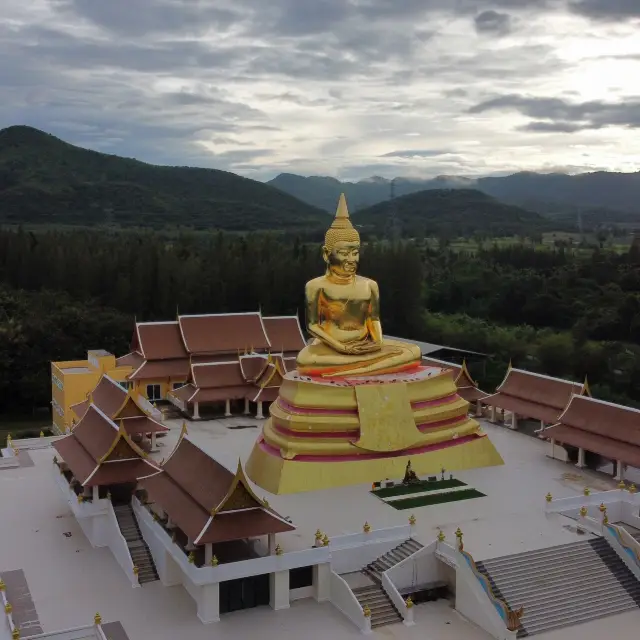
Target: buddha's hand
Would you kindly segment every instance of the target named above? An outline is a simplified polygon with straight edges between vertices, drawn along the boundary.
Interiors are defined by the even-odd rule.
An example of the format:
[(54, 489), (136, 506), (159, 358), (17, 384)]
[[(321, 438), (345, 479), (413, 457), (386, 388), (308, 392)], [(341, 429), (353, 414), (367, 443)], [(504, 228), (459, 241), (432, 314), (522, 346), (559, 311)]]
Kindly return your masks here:
[(374, 341), (368, 340), (363, 341), (358, 341), (351, 343), (346, 343), (345, 346), (348, 350), (347, 353), (351, 355), (357, 355), (375, 352), (381, 350), (381, 345)]

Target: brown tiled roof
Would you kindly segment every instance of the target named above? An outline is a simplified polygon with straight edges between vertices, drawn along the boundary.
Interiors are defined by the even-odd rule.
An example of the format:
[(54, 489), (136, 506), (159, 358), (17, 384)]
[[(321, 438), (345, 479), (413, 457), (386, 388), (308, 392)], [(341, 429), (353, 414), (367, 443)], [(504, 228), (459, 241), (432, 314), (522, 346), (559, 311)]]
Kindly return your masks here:
[(505, 379), (496, 391), (500, 393), (501, 397), (507, 395), (526, 401), (557, 409), (559, 414), (568, 404), (573, 394), (580, 394), (583, 390), (583, 385), (574, 382), (542, 375), (518, 369), (510, 368)]
[(500, 392), (485, 398), (485, 402), (489, 405), (504, 409), (521, 416), (536, 419), (548, 423), (556, 423), (562, 410), (543, 404), (520, 399)]
[(179, 322), (186, 348), (189, 353), (194, 354), (239, 353), (249, 348), (260, 349), (268, 349), (270, 344), (264, 329), (260, 312), (247, 313), (207, 315), (179, 316)]
[(131, 380), (149, 380), (151, 381), (172, 378), (171, 379), (185, 380), (189, 377), (190, 365), (188, 357), (179, 359), (159, 360), (147, 360), (127, 378)]
[(114, 442), (118, 437), (118, 427), (105, 415), (93, 405), (91, 405), (84, 416), (77, 424), (69, 437), (74, 437), (92, 457), (94, 461), (98, 461), (108, 453)]
[(477, 384), (471, 377), (466, 366), (426, 357), (422, 357), (422, 362), (423, 366), (429, 366), (452, 371), (455, 383), (458, 391), (458, 395), (468, 402), (472, 403), (489, 397), (490, 395), (478, 389)]
[(90, 398), (97, 407), (105, 414), (110, 417), (115, 416), (119, 409), (123, 406), (124, 402), (127, 397), (127, 391), (107, 375), (103, 375), (97, 385), (90, 394)]
[(200, 537), (198, 544), (218, 543), (241, 539), (291, 531), (296, 528), (267, 509), (256, 508), (245, 511), (233, 511), (217, 514)]
[(201, 389), (240, 386), (244, 386), (246, 382), (244, 377), (238, 360), (234, 360), (220, 363), (194, 364), (191, 367), (191, 380), (195, 386)]
[(248, 384), (241, 386), (210, 388), (198, 389), (190, 401), (203, 403), (210, 402), (217, 402), (227, 400), (239, 400), (250, 396), (256, 391), (256, 387)]
[(239, 357), (239, 361), (242, 374), (245, 380), (251, 382), (255, 381), (263, 371), (267, 365), (267, 359), (265, 355), (252, 354), (248, 355), (242, 355)]
[(477, 402), (479, 400), (484, 400), (489, 395), (474, 386), (465, 386), (463, 387), (458, 387), (457, 391), (459, 396), (465, 400), (471, 403)]
[(134, 398), (129, 393), (125, 402), (115, 415), (110, 416), (113, 420), (117, 420), (121, 418), (126, 418), (147, 417), (145, 411), (139, 406)]
[(267, 335), (273, 352), (299, 352), (307, 345), (300, 326), (298, 316), (263, 317), (263, 321)]
[(132, 352), (116, 359), (116, 366), (120, 367), (123, 366), (131, 366), (135, 371), (144, 361), (144, 357), (140, 353)]
[(128, 435), (135, 435), (151, 433), (160, 433), (169, 431), (169, 428), (152, 419), (147, 416), (142, 417), (132, 417), (123, 419), (123, 425), (125, 430)]
[(178, 321), (163, 322), (136, 323), (136, 333), (134, 340), (133, 351), (138, 351), (147, 360), (160, 360), (183, 359), (188, 357), (182, 338)]
[(53, 446), (57, 452), (67, 464), (75, 477), (82, 485), (97, 467), (96, 462), (92, 456), (86, 451), (75, 437), (72, 434), (53, 442)]
[(147, 492), (149, 501), (158, 504), (192, 541), (196, 539), (204, 528), (211, 514), (204, 509), (167, 474), (162, 471), (153, 475), (139, 478), (139, 483)]
[(85, 486), (101, 486), (114, 484), (135, 483), (139, 477), (152, 473), (157, 471), (157, 467), (150, 462), (142, 459), (135, 459), (104, 463), (99, 466), (95, 474), (81, 484)]
[(140, 452), (127, 437), (122, 434), (111, 420), (92, 404), (71, 434), (54, 442), (53, 446), (70, 468), (75, 478), (84, 486), (88, 486), (134, 482), (139, 475), (149, 473), (149, 469), (156, 469), (155, 465), (141, 458)]
[(71, 408), (78, 417), (79, 420), (83, 418), (90, 405), (89, 399), (77, 404), (71, 405)]
[(265, 506), (254, 494), (240, 467), (235, 475), (205, 453), (183, 436), (176, 448), (162, 468), (163, 472), (147, 477), (140, 477), (140, 484), (147, 490), (150, 500), (157, 503), (188, 537), (199, 544), (226, 541), (291, 530), (295, 528)]
[(198, 390), (193, 384), (187, 384), (171, 391), (170, 394), (185, 402), (189, 402), (194, 395)]
[(544, 430), (545, 437), (552, 438), (561, 443), (584, 449), (601, 455), (612, 460), (620, 460), (624, 463), (640, 469), (640, 447), (619, 441), (611, 438), (561, 424), (557, 424)]
[(560, 417), (558, 422), (567, 427), (572, 427), (604, 437), (613, 439), (626, 444), (640, 447), (640, 411), (635, 409), (583, 396), (574, 396), (566, 410)]

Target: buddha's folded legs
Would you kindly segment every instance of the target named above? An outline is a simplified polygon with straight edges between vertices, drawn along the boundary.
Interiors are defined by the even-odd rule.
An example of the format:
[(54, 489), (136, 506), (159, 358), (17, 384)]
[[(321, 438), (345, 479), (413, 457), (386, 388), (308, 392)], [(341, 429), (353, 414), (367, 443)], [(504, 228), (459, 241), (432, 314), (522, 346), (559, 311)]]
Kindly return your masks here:
[(379, 373), (391, 373), (419, 362), (421, 357), (420, 349), (415, 345), (387, 339), (379, 351), (364, 354), (348, 355), (338, 353), (319, 340), (315, 340), (298, 354), (297, 361), (298, 370), (304, 374), (326, 377), (344, 375), (365, 375)]

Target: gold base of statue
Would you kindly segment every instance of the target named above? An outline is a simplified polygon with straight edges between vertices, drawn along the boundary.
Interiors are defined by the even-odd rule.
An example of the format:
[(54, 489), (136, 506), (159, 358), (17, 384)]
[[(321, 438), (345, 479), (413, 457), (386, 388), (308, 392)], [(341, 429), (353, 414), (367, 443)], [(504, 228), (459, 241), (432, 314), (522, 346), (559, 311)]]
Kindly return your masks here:
[(258, 446), (254, 448), (246, 465), (247, 475), (256, 485), (273, 494), (287, 494), (328, 489), (359, 484), (369, 484), (386, 479), (400, 480), (404, 477), (406, 466), (410, 460), (413, 471), (419, 476), (440, 474), (442, 468), (452, 472), (483, 467), (503, 465), (504, 461), (488, 437), (485, 435), (464, 443), (421, 454), (399, 455), (394, 457), (369, 460), (342, 462), (300, 462), (295, 460), (287, 460), (267, 452)]
[(439, 473), (443, 467), (450, 471), (503, 464), (501, 457), (476, 420), (468, 416), (468, 403), (459, 397), (451, 373), (432, 367), (419, 367), (406, 372), (382, 375), (332, 379), (312, 378), (293, 371), (285, 376), (277, 400), (271, 406), (270, 415), (246, 465), (247, 475), (260, 487), (274, 494), (293, 493), (392, 479), (402, 479), (408, 460), (418, 475)]

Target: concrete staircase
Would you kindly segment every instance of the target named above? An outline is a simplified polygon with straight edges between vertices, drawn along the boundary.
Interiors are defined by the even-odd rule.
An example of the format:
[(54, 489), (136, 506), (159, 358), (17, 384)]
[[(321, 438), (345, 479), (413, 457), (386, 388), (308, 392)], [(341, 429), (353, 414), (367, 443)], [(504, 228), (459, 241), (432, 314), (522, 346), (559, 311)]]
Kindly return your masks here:
[(418, 542), (412, 539), (409, 539), (404, 542), (390, 551), (378, 558), (364, 569), (363, 572), (372, 578), (376, 583), (380, 583), (382, 579), (381, 574), (391, 568), (422, 548), (424, 547)]
[(140, 584), (159, 580), (153, 559), (147, 545), (142, 536), (134, 513), (130, 504), (114, 506), (114, 510), (120, 530), (127, 543), (133, 563), (138, 569), (138, 579)]
[(380, 584), (377, 584), (355, 588), (352, 590), (362, 608), (368, 606), (371, 611), (371, 625), (372, 629), (378, 627), (403, 621), (402, 617)]
[(588, 540), (484, 561), (476, 563), (477, 569), (487, 577), (496, 596), (504, 600), (514, 612), (522, 605), (524, 609), (518, 637), (533, 635), (549, 630), (581, 623), (640, 607), (640, 583), (605, 539), (599, 537)]

